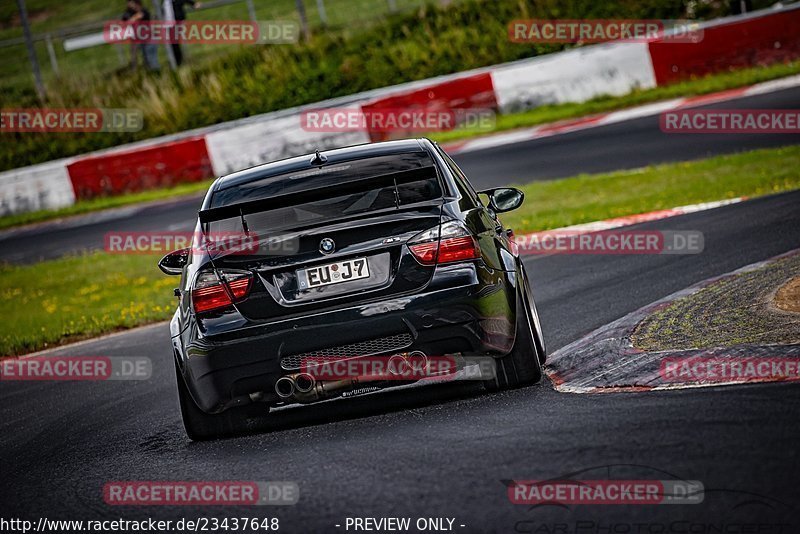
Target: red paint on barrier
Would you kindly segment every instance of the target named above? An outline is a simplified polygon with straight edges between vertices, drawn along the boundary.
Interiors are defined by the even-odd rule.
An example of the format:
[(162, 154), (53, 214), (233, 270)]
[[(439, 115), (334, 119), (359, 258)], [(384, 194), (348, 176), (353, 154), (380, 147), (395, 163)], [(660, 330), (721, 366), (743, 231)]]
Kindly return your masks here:
[(214, 176), (204, 137), (194, 137), (177, 141), (159, 144), (126, 151), (112, 151), (104, 154), (82, 158), (68, 165), (67, 169), (77, 199), (87, 199), (174, 185), (179, 183), (200, 181)]
[(570, 131), (576, 129), (581, 129), (590, 125), (595, 124), (603, 120), (603, 119), (610, 114), (606, 113), (607, 114), (599, 114), (586, 117), (582, 117), (575, 119), (566, 120), (544, 125), (536, 130), (538, 135), (546, 134), (548, 135)]
[(747, 86), (718, 92), (710, 94), (693, 96), (684, 98), (683, 102), (681, 103), (680, 108), (693, 107), (715, 103), (744, 96), (754, 86)]
[(763, 15), (705, 27), (702, 41), (695, 43), (678, 43), (660, 38), (649, 42), (649, 49), (658, 86), (698, 76), (734, 69), (789, 61), (800, 57), (800, 9), (787, 9)]
[[(362, 111), (376, 113), (388, 109), (403, 109), (416, 110), (423, 109), (429, 111), (442, 110), (473, 109), (477, 108), (486, 109), (497, 109), (497, 102), (490, 73), (481, 73), (436, 84), (390, 96), (362, 105)], [(390, 133), (379, 131), (368, 131), (372, 142), (385, 140), (390, 137)], [(398, 133), (402, 136), (402, 132), (393, 132)]]

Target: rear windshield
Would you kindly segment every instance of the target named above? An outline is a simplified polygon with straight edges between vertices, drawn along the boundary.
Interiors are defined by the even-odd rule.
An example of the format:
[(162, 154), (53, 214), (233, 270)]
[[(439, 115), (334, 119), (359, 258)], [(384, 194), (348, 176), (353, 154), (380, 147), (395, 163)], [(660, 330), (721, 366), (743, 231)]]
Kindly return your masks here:
[[(282, 175), (244, 184), (215, 193), (212, 203), (213, 207), (265, 199), (281, 196), (286, 199), (285, 204), (272, 207), (268, 210), (245, 214), (249, 230), (260, 234), (273, 233), (279, 230), (327, 223), (337, 219), (381, 210), (398, 209), (415, 203), (431, 201), (442, 198), (442, 191), (433, 162), (427, 153), (415, 153), (365, 159)], [(323, 198), (305, 202), (293, 200), (292, 195), (335, 184), (348, 186), (346, 193), (336, 194), (335, 187)], [(213, 232), (242, 231), (241, 217), (232, 217), (210, 223), (209, 230)], [(385, 177), (408, 171), (429, 169), (411, 180), (386, 181)], [(221, 198), (229, 201), (221, 204)]]
[(336, 163), (313, 169), (307, 169), (256, 180), (242, 184), (238, 184), (214, 193), (209, 207), (213, 208), (294, 193), (300, 193), (311, 189), (381, 177), (393, 173), (434, 166), (433, 161), (426, 151), (413, 153), (397, 154)]

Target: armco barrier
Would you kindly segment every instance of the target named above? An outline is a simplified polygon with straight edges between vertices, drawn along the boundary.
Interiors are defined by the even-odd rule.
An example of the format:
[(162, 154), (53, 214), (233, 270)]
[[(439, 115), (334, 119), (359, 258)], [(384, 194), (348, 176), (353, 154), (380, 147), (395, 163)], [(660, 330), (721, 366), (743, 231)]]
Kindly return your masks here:
[(66, 166), (70, 159), (64, 159), (0, 173), (0, 217), (17, 213), (47, 209), (57, 209), (71, 205), (76, 201)]
[(713, 22), (703, 25), (703, 39), (697, 43), (675, 43), (658, 39), (649, 43), (649, 50), (658, 86), (690, 78), (737, 68), (787, 61), (800, 57), (800, 4), (777, 10), (766, 10), (743, 16)]
[(150, 146), (131, 151), (112, 151), (102, 154), (78, 159), (68, 165), (67, 169), (77, 199), (85, 199), (172, 185), (184, 182), (200, 181), (211, 177), (213, 172), (204, 137), (196, 137)]
[(656, 83), (648, 52), (647, 43), (612, 43), (583, 47), (495, 67), (491, 74), (500, 112), (505, 113), (530, 109), (543, 105), (570, 102), (583, 102), (601, 95), (623, 95), (637, 88), (654, 88)]
[(636, 88), (647, 88), (726, 69), (800, 58), (800, 3), (702, 24), (704, 39), (696, 44), (659, 41), (607, 43), (577, 48), (545, 56), (383, 88), (287, 110), (274, 112), (82, 156), (0, 173), (0, 215), (69, 205), (77, 198), (119, 193), (209, 177), (305, 152), (364, 142), (382, 137), (365, 131), (334, 133), (307, 132), (301, 128), (300, 117), (303, 110), (349, 106), (371, 109), (395, 107), (496, 107), (502, 112), (518, 111), (552, 103), (581, 102), (603, 94), (620, 95)]
[(262, 163), (313, 151), (317, 149), (321, 150), (368, 142), (370, 136), (364, 131), (329, 133), (309, 132), (301, 129), (300, 112), (264, 121), (257, 121), (231, 128), (208, 133), (206, 137), (208, 149), (213, 165), (214, 174), (218, 176)]
[[(362, 105), (362, 110), (366, 112), (378, 112), (382, 110), (400, 109), (419, 110), (482, 109), (497, 109), (497, 99), (490, 72), (485, 72), (447, 80), (440, 83), (416, 89), (409, 90), (371, 101)], [(391, 137), (385, 132), (369, 131), (371, 141), (380, 141)], [(402, 135), (402, 131), (396, 133)]]

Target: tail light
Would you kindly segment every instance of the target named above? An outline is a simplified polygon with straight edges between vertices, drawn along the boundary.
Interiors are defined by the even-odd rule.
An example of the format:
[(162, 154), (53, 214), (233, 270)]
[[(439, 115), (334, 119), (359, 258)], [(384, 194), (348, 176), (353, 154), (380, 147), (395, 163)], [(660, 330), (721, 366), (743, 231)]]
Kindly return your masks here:
[(227, 269), (219, 269), (219, 278), (214, 271), (204, 271), (197, 276), (191, 293), (193, 306), (196, 313), (202, 313), (226, 308), (237, 302), (245, 300), (249, 294), (252, 285), (253, 277), (252, 272)]
[(408, 242), (408, 247), (416, 259), (423, 265), (433, 265), (471, 260), (480, 258), (480, 249), (476, 240), (460, 222), (448, 222), (419, 234)]

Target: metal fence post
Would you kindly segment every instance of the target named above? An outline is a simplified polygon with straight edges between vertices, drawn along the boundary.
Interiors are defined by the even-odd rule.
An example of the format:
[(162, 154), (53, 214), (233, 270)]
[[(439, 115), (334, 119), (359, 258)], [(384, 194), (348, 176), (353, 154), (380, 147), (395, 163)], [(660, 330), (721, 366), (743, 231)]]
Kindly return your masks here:
[(324, 0), (316, 0), (317, 8), (321, 23), (326, 26), (328, 23), (327, 15), (325, 7)]
[(300, 21), (301, 30), (306, 40), (310, 40), (311, 35), (306, 11), (305, 6), (303, 0), (296, 0), (296, 6), (298, 13)]
[(45, 87), (43, 82), (40, 68), (33, 42), (24, 0), (17, 0), (17, 3), (20, 15), (20, 20), (22, 25), (25, 38), (26, 46), (33, 73), (37, 94), (40, 100), (44, 101), (46, 96)]
[(60, 77), (60, 71), (52, 40), (52, 34), (48, 33), (45, 38), (46, 46), (48, 53), (52, 69), (54, 73), (57, 77)]
[[(168, 9), (168, 13), (165, 13), (161, 5), (158, 0), (152, 0), (153, 5), (157, 20), (164, 20), (165, 15), (168, 15), (168, 19), (171, 21), (175, 21), (172, 11), (172, 7), (171, 3), (167, 7), (167, 2), (172, 2), (169, 0), (164, 0), (164, 4)], [(170, 67), (173, 71), (177, 70), (177, 64), (171, 44), (165, 43), (164, 46)]]
[(255, 8), (253, 1), (254, 0), (246, 0), (247, 7), (250, 20), (254, 22), (258, 19), (257, 18)]

